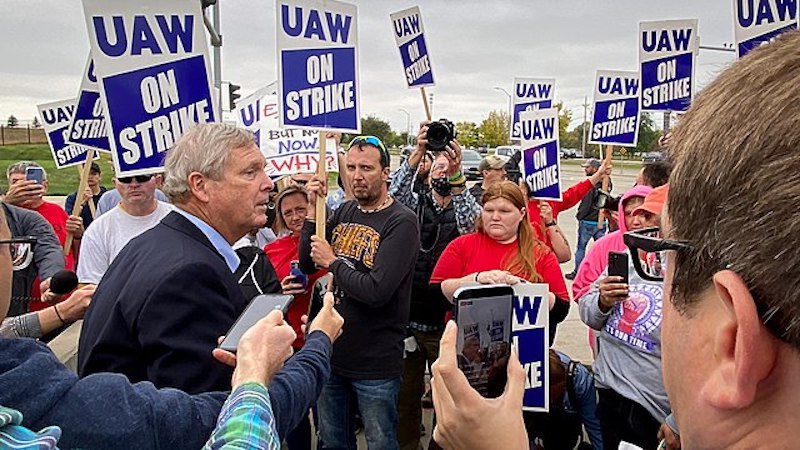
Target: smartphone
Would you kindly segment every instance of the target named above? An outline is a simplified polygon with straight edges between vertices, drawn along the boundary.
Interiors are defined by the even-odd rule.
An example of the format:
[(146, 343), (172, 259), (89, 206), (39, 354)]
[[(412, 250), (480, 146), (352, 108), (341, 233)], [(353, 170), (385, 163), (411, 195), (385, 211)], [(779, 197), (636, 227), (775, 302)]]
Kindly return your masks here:
[(303, 288), (307, 288), (308, 280), (308, 276), (300, 270), (299, 265), (299, 260), (293, 260), (290, 264), (290, 274), (293, 276), (296, 283), (302, 284)]
[(274, 310), (281, 310), (285, 316), (294, 299), (293, 295), (273, 294), (262, 294), (253, 298), (246, 308), (226, 334), (224, 340), (220, 343), (219, 348), (235, 353), (238, 346), (239, 341), (244, 333), (258, 321)]
[(37, 184), (42, 185), (44, 180), (44, 169), (40, 167), (26, 167), (26, 180), (31, 180), (36, 181)]
[(628, 275), (628, 254), (623, 252), (609, 252), (608, 257), (608, 276), (618, 276), (623, 278), (622, 283), (628, 284), (629, 280)]
[(457, 348), (457, 358), (459, 367), (465, 375), (472, 387), (485, 397), (492, 398), (500, 396), (504, 390), (507, 378), (506, 370), (511, 349), (512, 307), (513, 289), (507, 285), (487, 285), (461, 288), (454, 293), (454, 319), (458, 327)]

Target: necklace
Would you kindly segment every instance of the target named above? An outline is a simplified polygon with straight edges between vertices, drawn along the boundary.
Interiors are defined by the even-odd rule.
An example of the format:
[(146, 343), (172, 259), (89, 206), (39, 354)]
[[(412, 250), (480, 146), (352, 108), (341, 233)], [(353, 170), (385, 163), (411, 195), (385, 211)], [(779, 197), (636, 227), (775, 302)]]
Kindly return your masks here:
[(376, 208), (374, 209), (365, 209), (360, 206), (361, 205), (357, 205), (357, 207), (362, 213), (369, 214), (373, 214), (377, 212), (378, 212), (386, 207), (392, 198), (391, 195), (388, 195), (384, 202)]

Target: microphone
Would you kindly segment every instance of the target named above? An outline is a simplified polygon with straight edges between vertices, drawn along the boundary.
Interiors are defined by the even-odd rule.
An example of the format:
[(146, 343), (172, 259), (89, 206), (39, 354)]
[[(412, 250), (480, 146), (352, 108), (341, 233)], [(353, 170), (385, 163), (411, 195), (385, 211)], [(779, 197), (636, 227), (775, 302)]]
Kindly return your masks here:
[(78, 286), (78, 277), (74, 272), (66, 270), (61, 270), (52, 276), (50, 282), (50, 290), (53, 294), (60, 295), (64, 295), (69, 293)]

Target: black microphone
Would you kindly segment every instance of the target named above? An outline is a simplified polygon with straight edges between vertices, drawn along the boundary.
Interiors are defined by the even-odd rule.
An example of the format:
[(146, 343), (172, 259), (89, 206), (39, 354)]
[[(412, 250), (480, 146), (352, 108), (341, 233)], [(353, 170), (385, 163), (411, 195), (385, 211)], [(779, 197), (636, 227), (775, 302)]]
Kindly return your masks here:
[(61, 270), (52, 276), (50, 282), (50, 291), (57, 295), (62, 295), (67, 294), (77, 287), (78, 283), (78, 277), (74, 272), (66, 270)]

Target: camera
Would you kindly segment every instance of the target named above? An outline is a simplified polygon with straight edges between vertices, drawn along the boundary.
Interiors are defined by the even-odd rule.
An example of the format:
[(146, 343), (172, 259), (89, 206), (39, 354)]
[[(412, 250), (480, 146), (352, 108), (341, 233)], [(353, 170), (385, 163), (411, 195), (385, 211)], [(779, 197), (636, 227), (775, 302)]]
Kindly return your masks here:
[(439, 121), (433, 122), (428, 125), (427, 136), (427, 149), (435, 152), (444, 150), (451, 141), (457, 137), (457, 131), (454, 123), (442, 117)]
[(599, 209), (604, 209), (608, 210), (617, 211), (618, 209), (621, 196), (615, 197), (607, 193), (600, 191), (597, 196), (595, 200), (594, 206)]

